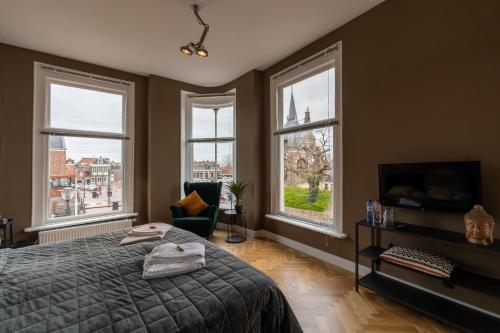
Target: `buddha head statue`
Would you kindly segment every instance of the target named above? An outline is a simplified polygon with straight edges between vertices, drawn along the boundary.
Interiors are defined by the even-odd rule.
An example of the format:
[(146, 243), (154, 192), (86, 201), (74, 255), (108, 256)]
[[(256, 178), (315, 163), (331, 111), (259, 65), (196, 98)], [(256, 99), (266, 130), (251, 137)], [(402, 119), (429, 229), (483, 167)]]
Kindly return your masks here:
[(493, 242), (494, 221), (491, 215), (487, 214), (487, 213), (481, 205), (475, 205), (471, 211), (464, 216), (466, 231), (466, 239), (470, 242), (475, 244), (486, 245), (491, 245)]

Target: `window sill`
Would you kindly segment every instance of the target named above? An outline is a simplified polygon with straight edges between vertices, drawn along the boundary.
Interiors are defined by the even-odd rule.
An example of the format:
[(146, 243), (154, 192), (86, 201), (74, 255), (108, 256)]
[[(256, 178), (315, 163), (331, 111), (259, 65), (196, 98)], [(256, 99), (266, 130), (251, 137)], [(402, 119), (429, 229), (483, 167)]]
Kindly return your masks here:
[(132, 218), (139, 215), (136, 213), (121, 213), (119, 214), (108, 215), (102, 216), (85, 218), (76, 220), (65, 221), (59, 222), (49, 223), (42, 225), (30, 227), (24, 229), (25, 232), (31, 232), (48, 230), (69, 227), (100, 222), (104, 222), (123, 219)]
[(273, 220), (282, 222), (296, 226), (330, 236), (341, 239), (349, 238), (347, 234), (337, 231), (337, 230), (321, 226), (313, 225), (312, 224), (303, 222), (299, 220), (286, 217), (278, 215), (270, 214), (266, 214), (265, 217)]

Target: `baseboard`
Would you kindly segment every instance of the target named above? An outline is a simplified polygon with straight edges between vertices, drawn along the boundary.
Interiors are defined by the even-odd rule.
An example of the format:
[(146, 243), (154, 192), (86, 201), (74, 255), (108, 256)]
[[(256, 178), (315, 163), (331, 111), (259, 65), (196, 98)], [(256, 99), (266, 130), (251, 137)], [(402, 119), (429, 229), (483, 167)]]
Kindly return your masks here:
[[(253, 238), (258, 238), (262, 230), (256, 230), (248, 229), (247, 227), (246, 232), (247, 236)], [(240, 234), (245, 234), (245, 228), (242, 227), (237, 225), (233, 225), (235, 226), (232, 226), (233, 230)], [(216, 228), (218, 230), (227, 231), (227, 229), (228, 225), (224, 223), (220, 222), (218, 222)]]
[[(281, 244), (289, 247), (331, 264), (335, 266), (339, 267), (351, 272), (355, 272), (355, 263), (349, 260), (343, 258), (307, 245), (288, 238), (271, 232), (266, 230), (258, 230), (259, 236), (265, 238), (275, 241)], [(362, 276), (367, 274), (370, 272), (370, 268), (365, 266), (359, 265), (359, 274)]]
[[(289, 247), (336, 266), (342, 268), (351, 272), (355, 272), (355, 263), (343, 258), (296, 241), (280, 235), (276, 234), (264, 229), (256, 230), (246, 229), (248, 237), (255, 238), (265, 238)], [(359, 273), (362, 277), (370, 272), (370, 268), (365, 266), (359, 265)], [(226, 231), (227, 229), (227, 224), (219, 222), (216, 229)], [(245, 228), (235, 225), (233, 227), (235, 231), (241, 234), (244, 234)]]

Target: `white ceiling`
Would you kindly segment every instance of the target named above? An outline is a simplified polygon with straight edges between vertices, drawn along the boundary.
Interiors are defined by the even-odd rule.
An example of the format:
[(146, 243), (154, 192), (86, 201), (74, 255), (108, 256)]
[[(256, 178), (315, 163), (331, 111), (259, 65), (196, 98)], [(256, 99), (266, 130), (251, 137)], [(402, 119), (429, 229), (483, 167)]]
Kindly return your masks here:
[[(383, 0), (172, 0), (0, 0), (0, 42), (32, 49), (140, 74), (154, 74), (204, 86), (214, 86), (226, 83), (252, 69), (264, 69), (375, 6)], [(211, 26), (205, 44), (209, 54), (208, 58), (182, 56), (178, 48), (190, 40), (197, 41), (202, 31), (189, 6), (195, 2), (201, 5), (200, 15)]]

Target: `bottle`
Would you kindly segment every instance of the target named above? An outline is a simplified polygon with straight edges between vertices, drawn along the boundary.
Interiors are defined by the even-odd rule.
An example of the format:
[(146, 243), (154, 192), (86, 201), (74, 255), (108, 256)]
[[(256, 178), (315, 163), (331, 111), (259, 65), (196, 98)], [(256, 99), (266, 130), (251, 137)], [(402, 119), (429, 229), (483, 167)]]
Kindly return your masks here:
[(374, 216), (374, 221), (376, 224), (380, 224), (382, 221), (382, 207), (379, 201), (377, 200), (375, 200), (373, 204)]
[(367, 223), (370, 224), (374, 224), (374, 208), (372, 200), (371, 199), (366, 203), (367, 215)]
[(394, 223), (393, 213), (393, 209), (389, 207), (385, 209), (383, 216), (383, 223), (384, 227), (388, 228), (392, 228)]

